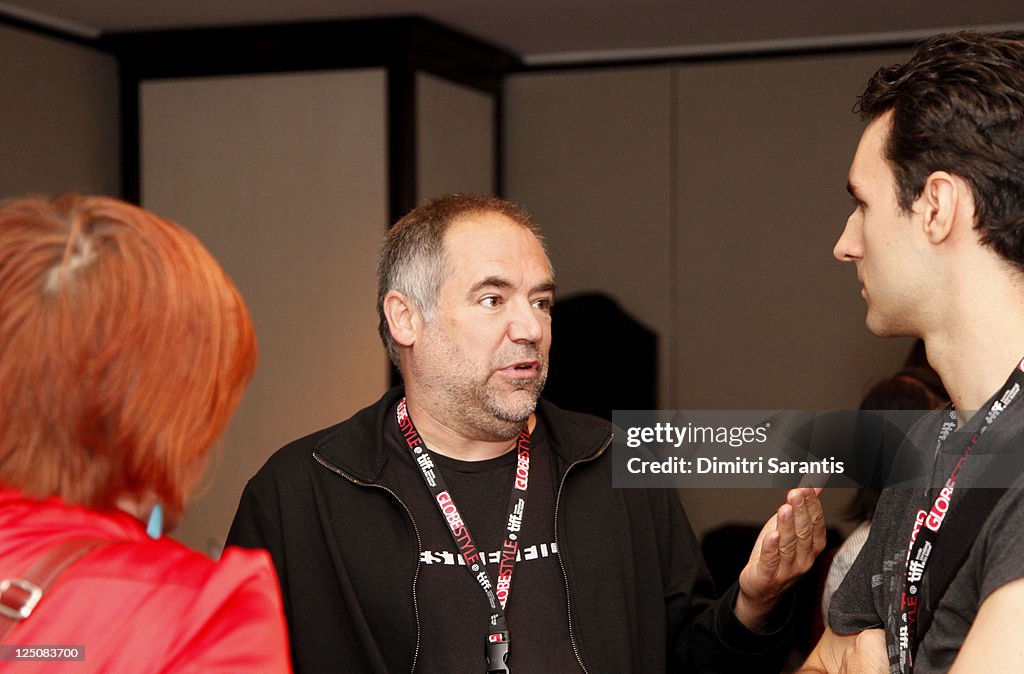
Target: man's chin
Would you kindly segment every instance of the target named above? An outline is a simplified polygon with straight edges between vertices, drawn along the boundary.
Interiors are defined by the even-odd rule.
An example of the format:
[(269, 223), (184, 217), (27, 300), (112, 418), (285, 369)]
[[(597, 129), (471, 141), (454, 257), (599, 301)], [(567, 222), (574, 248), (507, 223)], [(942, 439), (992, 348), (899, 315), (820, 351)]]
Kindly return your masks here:
[(502, 408), (495, 411), (495, 417), (502, 421), (514, 424), (524, 424), (533, 414), (536, 408), (536, 401), (531, 405), (512, 408)]
[(525, 390), (519, 390), (505, 397), (492, 406), (492, 411), (496, 418), (509, 423), (522, 424), (526, 422), (535, 411), (538, 397), (536, 392)]
[(866, 327), (874, 335), (880, 337), (917, 337), (916, 333), (908, 326), (902, 322), (891, 319), (887, 317), (874, 314), (869, 310), (865, 320)]

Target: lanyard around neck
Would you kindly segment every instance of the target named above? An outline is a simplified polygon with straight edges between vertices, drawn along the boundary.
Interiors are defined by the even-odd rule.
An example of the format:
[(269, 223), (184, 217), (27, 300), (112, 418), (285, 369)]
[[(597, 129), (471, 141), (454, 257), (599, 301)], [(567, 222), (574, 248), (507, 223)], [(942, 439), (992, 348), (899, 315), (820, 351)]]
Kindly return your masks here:
[[(934, 556), (934, 547), (947, 514), (963, 465), (974, 450), (981, 436), (992, 427), (1002, 412), (1017, 396), (1024, 382), (1024, 359), (1014, 370), (987, 411), (980, 428), (971, 435), (960, 457), (954, 465), (949, 476), (928, 510), (920, 509), (917, 514), (909, 542), (899, 607), (900, 617), (898, 643), (901, 671), (913, 672), (913, 660), (917, 642), (918, 617), (925, 572)], [(936, 458), (942, 445), (956, 427), (958, 418), (956, 410), (950, 410), (948, 418), (940, 427), (936, 445)]]
[(440, 472), (435, 466), (428, 449), (408, 414), (406, 398), (398, 403), (396, 416), (399, 430), (443, 518), (468, 570), (484, 593), (491, 611), (485, 648), (488, 673), (510, 672), (506, 662), (509, 650), (509, 636), (505, 609), (510, 593), (512, 577), (519, 548), (519, 538), (524, 516), (529, 479), (530, 433), (525, 427), (519, 435), (517, 442), (517, 459), (506, 521), (505, 538), (501, 548), (497, 579), (495, 583), (485, 566), (483, 558)]

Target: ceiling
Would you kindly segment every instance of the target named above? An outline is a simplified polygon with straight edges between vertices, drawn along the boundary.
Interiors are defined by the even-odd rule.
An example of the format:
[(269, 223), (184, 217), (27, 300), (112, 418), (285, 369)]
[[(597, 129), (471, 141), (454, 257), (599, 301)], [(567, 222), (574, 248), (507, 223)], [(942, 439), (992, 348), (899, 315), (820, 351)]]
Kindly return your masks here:
[(83, 0), (0, 0), (0, 13), (87, 37), (113, 32), (209, 26), (419, 15), (507, 49), (534, 65), (757, 52), (790, 49), (853, 46), (913, 41), (937, 32), (967, 28), (1024, 30), (1024, 2), (1017, 0), (734, 0), (436, 0)]

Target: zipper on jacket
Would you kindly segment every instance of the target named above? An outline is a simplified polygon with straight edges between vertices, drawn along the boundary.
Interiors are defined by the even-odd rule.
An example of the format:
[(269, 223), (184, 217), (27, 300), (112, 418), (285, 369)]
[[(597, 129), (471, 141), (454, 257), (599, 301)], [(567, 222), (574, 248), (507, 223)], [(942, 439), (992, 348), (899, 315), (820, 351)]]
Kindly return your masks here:
[(566, 593), (568, 624), (571, 645), (578, 663), (584, 673), (589, 674), (589, 670), (585, 665), (580, 654), (576, 640), (573, 624), (571, 604), (571, 594), (568, 576), (565, 565), (562, 559), (563, 549), (559, 539), (559, 529), (558, 522), (561, 499), (564, 485), (569, 472), (577, 465), (595, 460), (601, 456), (612, 442), (613, 436), (609, 435), (603, 445), (592, 455), (575, 461), (568, 466), (562, 476), (556, 496), (554, 515), (554, 523), (555, 527), (554, 536), (558, 552), (557, 558), (562, 572)]
[(422, 540), (417, 526), (409, 508), (396, 492), (386, 486), (380, 484), (362, 481), (348, 474), (322, 457), (318, 452), (314, 451), (313, 458), (324, 467), (347, 480), (359, 486), (375, 488), (383, 490), (390, 494), (404, 510), (414, 530), (417, 542), (417, 558), (412, 585), (412, 596), (416, 629), (416, 641), (411, 673), (415, 673), (420, 645), (421, 632), (416, 589), (420, 565), (420, 557), (423, 552)]

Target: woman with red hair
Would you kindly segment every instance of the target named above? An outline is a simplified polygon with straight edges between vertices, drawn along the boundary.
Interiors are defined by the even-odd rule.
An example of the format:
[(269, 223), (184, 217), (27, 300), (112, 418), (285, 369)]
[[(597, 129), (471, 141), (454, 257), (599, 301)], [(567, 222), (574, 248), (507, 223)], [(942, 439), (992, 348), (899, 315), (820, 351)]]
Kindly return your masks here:
[(24, 198), (0, 203), (0, 644), (0, 660), (23, 660), (17, 671), (53, 671), (54, 659), (82, 659), (74, 671), (289, 671), (287, 640), (277, 582), (265, 552), (228, 548), (219, 564), (160, 535), (164, 519), (173, 526), (202, 474), (210, 449), (232, 415), (256, 365), (254, 328), (242, 297), (216, 261), (194, 237), (178, 225), (115, 199), (69, 195), (54, 199)]

